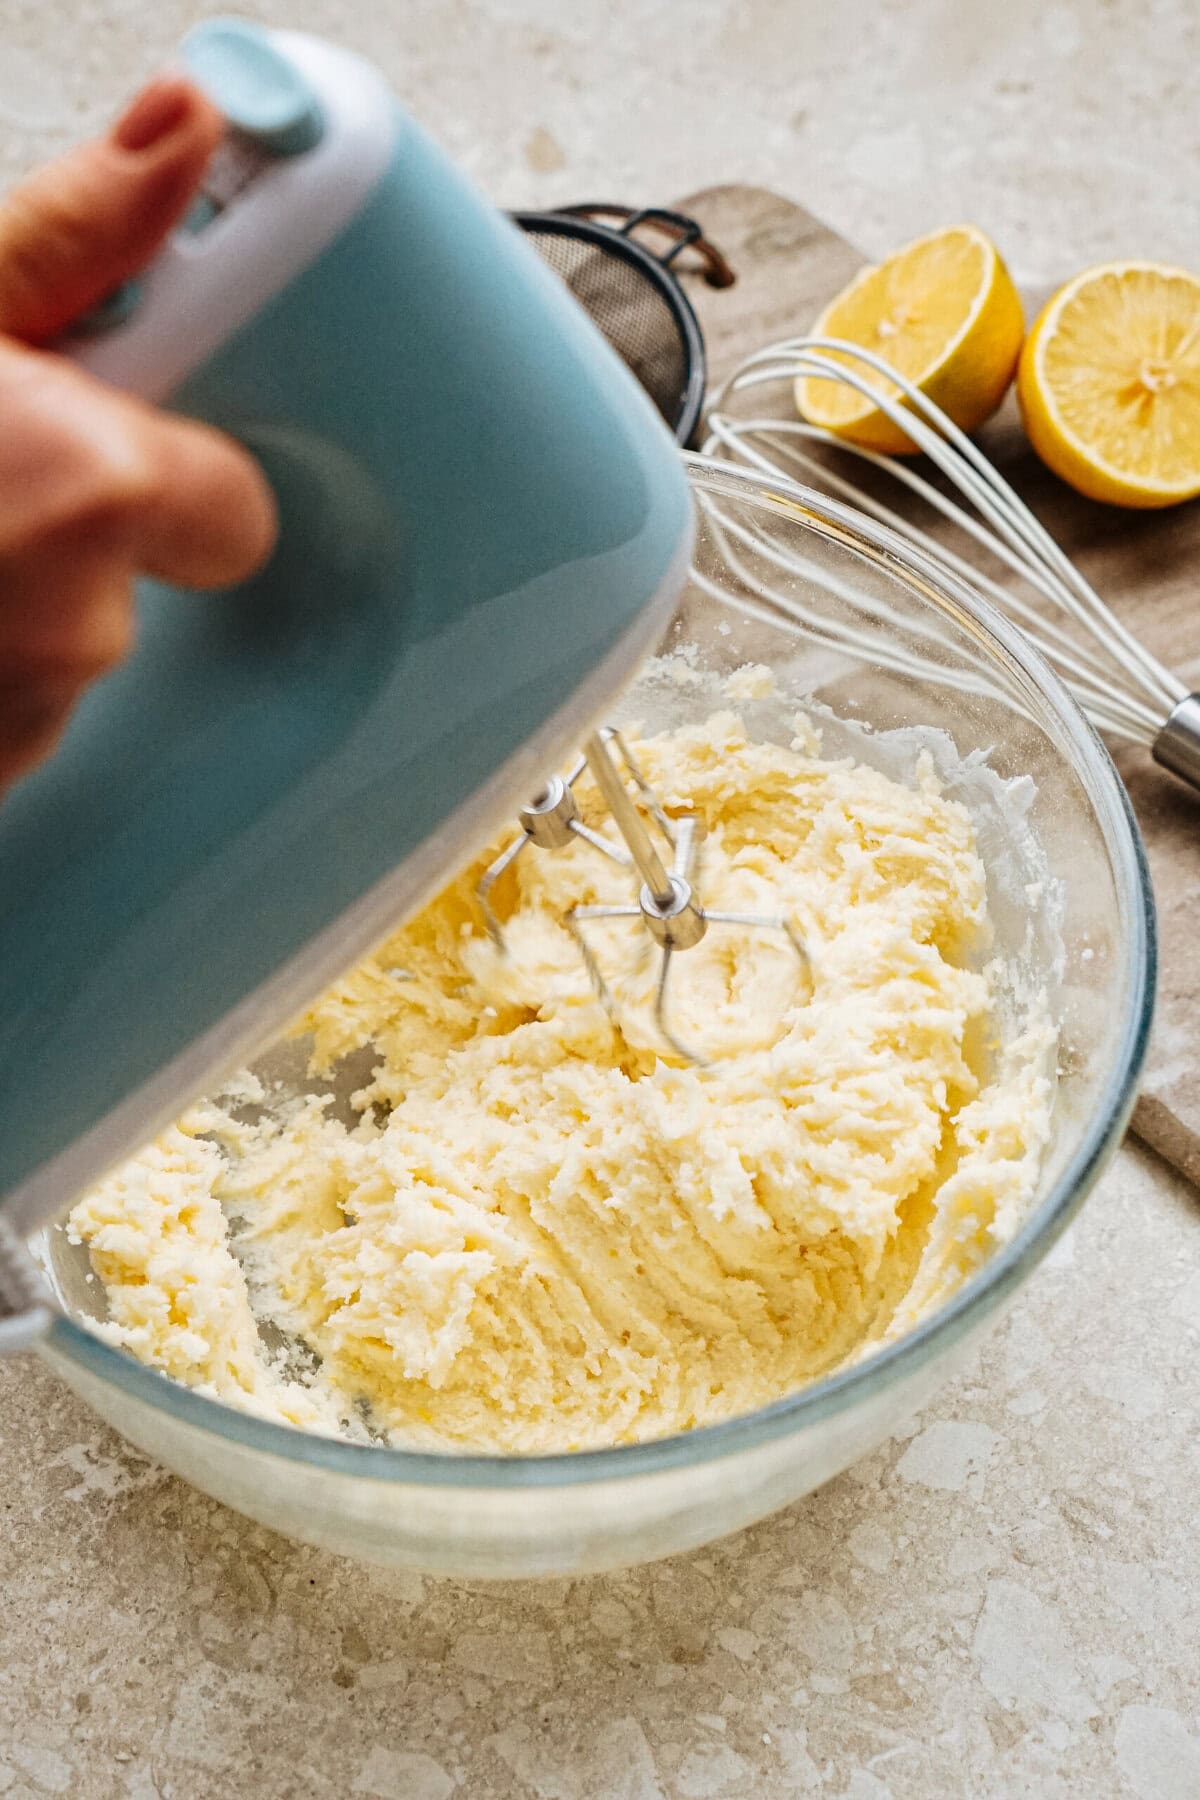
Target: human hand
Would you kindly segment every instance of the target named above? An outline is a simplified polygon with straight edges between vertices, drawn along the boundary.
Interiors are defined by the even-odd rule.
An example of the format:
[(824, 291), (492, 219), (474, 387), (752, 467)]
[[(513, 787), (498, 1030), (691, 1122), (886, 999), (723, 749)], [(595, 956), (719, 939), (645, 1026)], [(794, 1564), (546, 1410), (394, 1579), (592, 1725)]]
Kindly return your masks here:
[(163, 76), (146, 87), (108, 134), (39, 171), (0, 205), (0, 790), (51, 752), (83, 688), (123, 658), (133, 642), (133, 580), (142, 573), (197, 588), (223, 586), (245, 577), (266, 559), (275, 533), (274, 503), (254, 459), (235, 443), (206, 426), (176, 418), (112, 389), (42, 347), (148, 261), (186, 208), (223, 130), (221, 116), (197, 89), (180, 77)]

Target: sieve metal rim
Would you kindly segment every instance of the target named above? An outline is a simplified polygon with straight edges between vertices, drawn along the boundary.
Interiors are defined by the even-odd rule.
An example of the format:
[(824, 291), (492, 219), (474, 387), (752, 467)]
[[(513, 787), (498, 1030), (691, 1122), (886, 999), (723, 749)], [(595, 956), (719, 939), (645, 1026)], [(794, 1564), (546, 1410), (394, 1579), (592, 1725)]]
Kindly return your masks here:
[[(695, 312), (671, 264), (682, 250), (695, 247), (705, 259), (704, 279), (714, 286), (730, 286), (736, 277), (719, 251), (706, 240), (700, 224), (687, 215), (663, 208), (633, 208), (615, 203), (587, 202), (548, 211), (516, 211), (510, 216), (523, 231), (569, 238), (625, 260), (646, 280), (669, 310), (683, 344), (687, 376), (675, 418), (667, 420), (680, 446), (691, 447), (698, 429), (706, 391), (707, 363), (704, 341)], [(674, 239), (669, 249), (660, 256), (630, 234), (641, 224), (664, 230)], [(622, 220), (619, 226), (603, 223), (605, 216)]]

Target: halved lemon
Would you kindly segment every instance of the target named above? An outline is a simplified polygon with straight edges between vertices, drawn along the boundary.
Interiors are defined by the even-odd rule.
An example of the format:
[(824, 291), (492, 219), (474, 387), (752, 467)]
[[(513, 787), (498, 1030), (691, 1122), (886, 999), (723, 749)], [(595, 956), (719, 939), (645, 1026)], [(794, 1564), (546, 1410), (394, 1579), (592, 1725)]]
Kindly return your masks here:
[[(999, 252), (985, 234), (973, 226), (955, 226), (926, 235), (865, 270), (828, 305), (813, 328), (813, 335), (843, 338), (870, 349), (934, 401), (964, 430), (972, 431), (997, 409), (1015, 373), (1025, 329), (1020, 300)], [(917, 447), (872, 399), (835, 380), (804, 376), (795, 383), (796, 405), (807, 421), (857, 444), (885, 453), (914, 453)], [(846, 355), (827, 353), (852, 367), (877, 390), (900, 399), (896, 385)]]
[(1098, 266), (1074, 278), (1054, 295), (1034, 324), (1020, 361), (1017, 395), (1029, 438), (1041, 459), (1066, 482), (1093, 499), (1133, 508), (1163, 507), (1200, 495), (1200, 277), (1154, 262), (1122, 262)]

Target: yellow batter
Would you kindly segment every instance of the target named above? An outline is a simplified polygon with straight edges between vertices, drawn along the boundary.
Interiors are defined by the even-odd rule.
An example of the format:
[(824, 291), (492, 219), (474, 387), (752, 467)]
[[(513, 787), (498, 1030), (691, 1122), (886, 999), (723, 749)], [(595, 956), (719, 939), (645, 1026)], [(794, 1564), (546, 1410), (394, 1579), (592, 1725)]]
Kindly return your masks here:
[[(791, 748), (748, 741), (736, 715), (722, 712), (697, 728), (641, 742), (637, 754), (669, 810), (693, 807), (707, 826), (701, 885), (709, 907), (789, 915), (812, 955), (812, 984), (781, 934), (718, 927), (675, 963), (677, 1033), (715, 1059), (707, 1072), (658, 1055), (638, 927), (597, 928), (593, 943), (620, 998), (623, 1038), (596, 1002), (560, 918), (572, 903), (629, 899), (629, 877), (582, 844), (556, 854), (525, 850), (497, 896), (512, 954), (501, 960), (482, 931), (472, 893), (479, 863), (305, 1015), (317, 1073), (371, 1043), (380, 1061), (351, 1130), (312, 1099), (247, 1123), (246, 1107), (203, 1108), (76, 1205), (70, 1219), (108, 1293), (107, 1337), (183, 1381), (242, 1407), (309, 1427), (425, 1447), (537, 1452), (623, 1442), (689, 1428), (763, 1405), (897, 1333), (951, 1292), (1012, 1231), (1032, 1193), (1049, 1123), (1051, 1035), (1036, 1028), (1003, 1049), (994, 1045), (983, 875), (967, 810), (942, 795), (930, 764), (912, 789), (860, 765), (824, 760), (804, 727)], [(593, 792), (579, 784), (585, 818), (602, 824)]]

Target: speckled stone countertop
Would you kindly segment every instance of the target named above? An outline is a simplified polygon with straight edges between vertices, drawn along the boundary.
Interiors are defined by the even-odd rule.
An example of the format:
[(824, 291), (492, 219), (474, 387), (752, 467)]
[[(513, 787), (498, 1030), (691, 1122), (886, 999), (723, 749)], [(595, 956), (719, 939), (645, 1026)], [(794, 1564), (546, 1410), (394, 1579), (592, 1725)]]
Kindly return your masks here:
[[(1140, 1800), (1195, 1800), (1200, 1793), (1200, 1591), (1195, 1526), (1200, 1456), (1200, 1203), (1146, 1153), (1128, 1147), (976, 1362), (913, 1427), (818, 1494), (746, 1534), (706, 1551), (617, 1577), (503, 1587), (434, 1581), (344, 1563), (247, 1524), (130, 1452), (32, 1358), (0, 1366), (0, 1797), (106, 1800), (344, 1800), (775, 1800), (812, 1792), (852, 1800), (1135, 1795)], [(1034, 283), (1123, 252), (1195, 262), (1199, 14), (1193, 1), (890, 0), (832, 8), (790, 0), (705, 0), (704, 4), (513, 0), (416, 6), (299, 0), (286, 19), (343, 38), (374, 56), (501, 202), (535, 204), (594, 196), (661, 200), (717, 180), (753, 179), (804, 201), (873, 253), (929, 225), (966, 217), (992, 230), (1021, 278)], [(0, 10), (0, 182), (100, 119), (204, 9), (174, 0), (4, 0)]]

